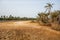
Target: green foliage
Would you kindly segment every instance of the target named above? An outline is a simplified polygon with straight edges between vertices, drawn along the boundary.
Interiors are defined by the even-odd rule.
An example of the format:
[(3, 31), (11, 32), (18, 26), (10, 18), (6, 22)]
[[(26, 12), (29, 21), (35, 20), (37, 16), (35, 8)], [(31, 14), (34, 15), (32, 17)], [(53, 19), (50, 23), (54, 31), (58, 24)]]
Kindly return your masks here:
[(0, 19), (1, 20), (36, 20), (36, 18), (29, 18), (25, 17), (19, 18), (21, 17), (15, 17), (11, 15), (7, 17), (8, 16), (3, 15), (5, 16), (1, 16)]
[[(50, 27), (56, 30), (60, 30), (60, 11), (59, 10), (57, 11), (51, 12), (50, 14), (46, 13), (38, 13), (38, 17), (37, 18), (38, 20), (37, 21), (42, 25), (48, 25), (53, 27)], [(48, 16), (49, 16), (49, 17), (48, 18)], [(55, 26), (54, 27), (54, 25), (55, 25)]]
[(38, 20), (44, 22), (42, 23), (47, 23), (48, 21), (48, 14), (43, 13), (39, 13), (38, 16)]
[[(59, 10), (52, 12), (51, 13), (51, 9), (53, 6), (52, 5), (54, 4), (48, 3), (47, 3), (46, 7), (45, 5), (46, 11), (44, 12), (38, 13), (38, 15), (37, 19), (38, 23), (44, 25), (49, 25), (53, 27), (50, 27), (56, 30), (60, 30), (60, 10)], [(47, 13), (47, 11), (48, 11), (48, 12)], [(55, 25), (55, 26), (54, 27), (54, 25)]]
[(60, 16), (60, 12), (59, 11), (55, 11), (51, 13), (51, 17), (53, 18), (58, 16), (59, 14)]

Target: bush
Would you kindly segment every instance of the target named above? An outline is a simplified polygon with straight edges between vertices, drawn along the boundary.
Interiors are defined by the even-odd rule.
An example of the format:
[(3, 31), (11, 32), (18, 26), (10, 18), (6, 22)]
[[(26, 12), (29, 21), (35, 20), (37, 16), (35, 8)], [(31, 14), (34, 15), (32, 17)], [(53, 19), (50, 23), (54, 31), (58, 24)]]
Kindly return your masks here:
[(52, 27), (51, 28), (55, 30), (60, 31), (60, 25), (57, 23), (52, 23)]

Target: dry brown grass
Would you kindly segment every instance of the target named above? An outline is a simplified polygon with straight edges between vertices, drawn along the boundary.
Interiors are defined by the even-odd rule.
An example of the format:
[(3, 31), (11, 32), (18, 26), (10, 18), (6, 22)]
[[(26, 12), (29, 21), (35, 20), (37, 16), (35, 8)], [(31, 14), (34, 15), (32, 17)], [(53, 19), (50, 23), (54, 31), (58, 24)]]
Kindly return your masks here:
[(31, 21), (18, 21), (14, 22), (10, 21), (12, 22), (1, 22), (0, 25), (0, 40), (60, 40), (60, 32), (55, 30), (50, 29), (50, 28), (45, 26), (41, 26), (36, 23), (28, 23)]

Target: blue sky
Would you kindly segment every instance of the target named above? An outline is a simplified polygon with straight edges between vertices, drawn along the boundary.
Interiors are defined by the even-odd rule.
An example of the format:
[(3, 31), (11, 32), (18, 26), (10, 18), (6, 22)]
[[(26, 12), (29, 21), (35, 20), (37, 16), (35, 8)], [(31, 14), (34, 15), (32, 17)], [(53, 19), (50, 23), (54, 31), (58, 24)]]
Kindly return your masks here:
[(60, 0), (0, 0), (0, 16), (3, 15), (9, 16), (10, 15), (23, 17), (36, 17), (39, 11), (40, 12), (44, 12), (45, 10), (44, 5), (45, 7), (46, 3), (50, 3), (48, 2), (53, 3), (54, 3), (53, 8), (53, 10), (60, 10)]

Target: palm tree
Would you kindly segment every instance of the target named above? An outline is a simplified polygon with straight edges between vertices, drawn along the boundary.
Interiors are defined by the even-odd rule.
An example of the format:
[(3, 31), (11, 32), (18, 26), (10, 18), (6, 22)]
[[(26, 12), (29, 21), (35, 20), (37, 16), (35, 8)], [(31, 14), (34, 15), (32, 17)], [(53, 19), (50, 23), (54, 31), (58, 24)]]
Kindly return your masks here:
[(51, 11), (51, 9), (53, 6), (52, 5), (54, 4), (48, 3), (47, 4), (45, 7), (46, 9), (45, 14), (48, 10), (49, 15)]

